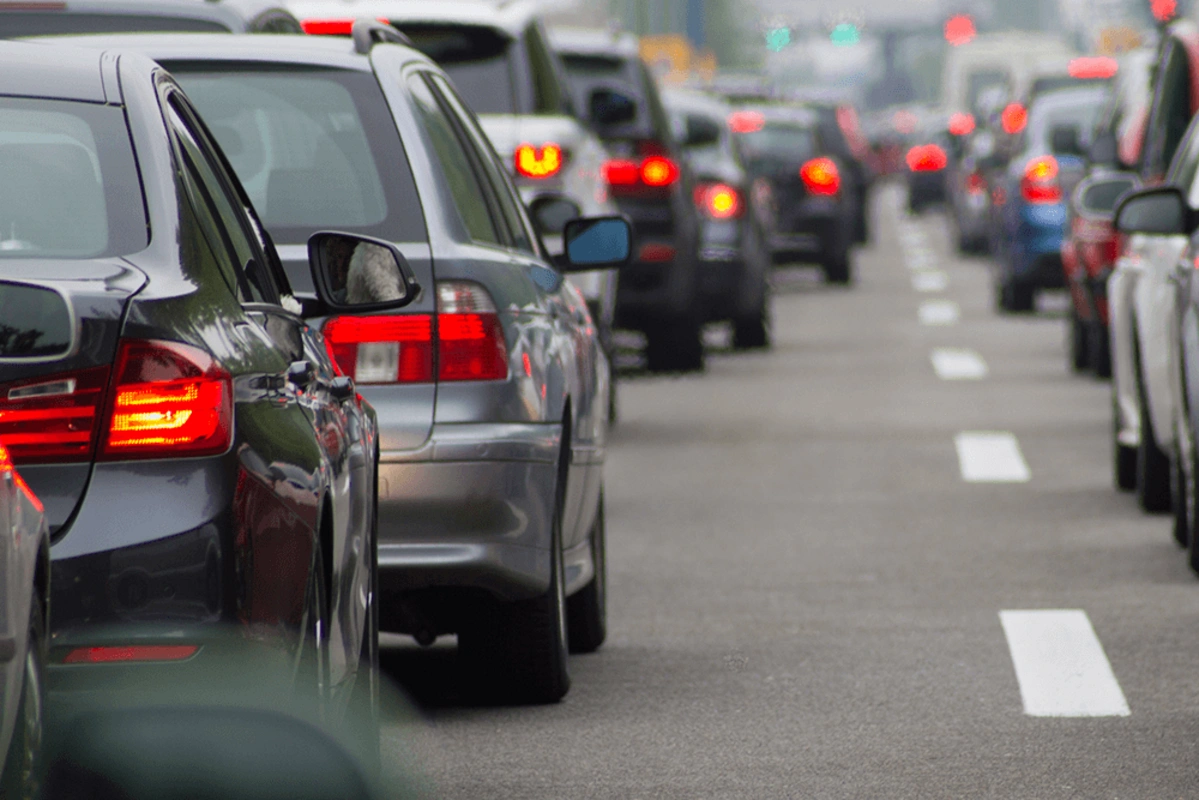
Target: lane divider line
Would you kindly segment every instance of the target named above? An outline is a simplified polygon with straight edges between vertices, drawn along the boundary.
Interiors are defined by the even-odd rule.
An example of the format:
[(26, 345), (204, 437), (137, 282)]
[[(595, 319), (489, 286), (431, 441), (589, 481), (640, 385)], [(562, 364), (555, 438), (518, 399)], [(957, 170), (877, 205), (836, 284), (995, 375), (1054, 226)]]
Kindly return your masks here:
[(987, 365), (980, 355), (972, 350), (961, 348), (935, 348), (929, 356), (938, 379), (949, 381), (960, 380), (980, 380), (986, 377), (988, 373)]
[(956, 324), (960, 317), (960, 311), (957, 303), (947, 300), (928, 300), (920, 304), (918, 311), (918, 317), (920, 324), (928, 326), (947, 326)]
[(911, 281), (915, 291), (922, 293), (936, 293), (945, 291), (948, 287), (949, 277), (947, 273), (939, 270), (925, 270), (912, 273)]
[(1005, 610), (999, 612), (1019, 686), (1025, 714), (1037, 717), (1129, 717), (1130, 709), (1102, 646), (1085, 611), (1076, 609), (1062, 610)]
[(1024, 483), (1031, 480), (1031, 472), (1022, 454), (1016, 438), (1011, 432), (966, 431), (956, 434), (955, 441), (962, 481), (970, 483)]

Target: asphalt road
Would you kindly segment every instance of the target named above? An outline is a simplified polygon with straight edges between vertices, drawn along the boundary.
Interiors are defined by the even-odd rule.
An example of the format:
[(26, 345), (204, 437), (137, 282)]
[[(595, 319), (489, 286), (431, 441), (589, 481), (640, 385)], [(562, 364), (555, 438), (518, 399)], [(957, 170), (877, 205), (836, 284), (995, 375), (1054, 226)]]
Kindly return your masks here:
[[(1113, 491), (1110, 473), (1108, 384), (1067, 372), (1061, 295), (1033, 316), (1000, 316), (994, 311), (985, 260), (956, 257), (942, 216), (907, 217), (894, 190), (877, 196), (874, 245), (857, 255), (858, 284), (848, 291), (824, 287), (810, 269), (778, 272), (772, 351), (746, 355), (716, 350), (703, 376), (670, 378), (631, 374), (621, 387), (622, 416), (607, 463), (610, 638), (600, 653), (570, 659), (574, 685), (565, 702), (551, 707), (479, 708), (458, 704), (451, 682), (453, 647), (392, 647), (385, 665), (423, 707), (421, 721), (387, 726), (383, 743), (393, 776), (400, 753), (407, 753), (443, 798), (1180, 798), (1199, 796), (1199, 587), (1171, 539), (1168, 518), (1143, 516), (1130, 496)], [(935, 348), (968, 348), (947, 358), (977, 379), (943, 380), (930, 361)], [(1073, 615), (1007, 615), (1003, 611), (1074, 609)], [(921, 304), (941, 300), (929, 322), (921, 324)], [(1010, 433), (965, 442), (962, 432)]]

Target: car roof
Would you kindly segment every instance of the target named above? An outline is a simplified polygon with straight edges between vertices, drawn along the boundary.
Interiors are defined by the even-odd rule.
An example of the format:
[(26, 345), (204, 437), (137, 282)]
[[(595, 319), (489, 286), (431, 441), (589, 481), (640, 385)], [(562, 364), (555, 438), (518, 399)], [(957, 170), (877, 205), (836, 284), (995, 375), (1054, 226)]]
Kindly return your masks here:
[[(353, 42), (347, 37), (276, 34), (252, 34), (233, 36), (218, 33), (180, 34), (134, 33), (51, 37), (38, 40), (96, 48), (138, 51), (156, 60), (189, 61), (225, 61), (279, 63), (314, 65), (370, 72), (373, 68), (368, 57), (355, 52)], [(377, 44), (376, 47), (395, 47), (404, 49), (413, 59), (432, 64), (426, 56), (411, 48), (393, 44)]]
[(45, 11), (49, 12), (103, 14), (107, 16), (134, 15), (152, 13), (156, 15), (208, 20), (228, 23), (238, 20), (246, 21), (255, 19), (265, 12), (272, 11), (287, 13), (280, 0), (70, 0), (65, 3), (48, 2), (43, 5), (37, 2), (7, 4), (0, 8), (0, 17), (6, 12), (30, 12)]
[(1101, 102), (1107, 95), (1111, 88), (1108, 84), (1099, 82), (1055, 89), (1039, 94), (1034, 98), (1030, 112), (1034, 109), (1075, 106), (1084, 105), (1089, 102)]
[(640, 52), (637, 38), (631, 33), (614, 30), (607, 30), (591, 28), (561, 27), (556, 26), (549, 29), (549, 37), (551, 45), (556, 51), (582, 55), (609, 55), (627, 59), (639, 58)]
[(729, 114), (732, 107), (722, 99), (702, 92), (688, 89), (672, 88), (662, 89), (661, 96), (664, 104), (669, 108), (687, 111), (696, 111), (712, 114), (723, 118)]
[(341, 0), (288, 0), (285, 7), (301, 20), (309, 18), (355, 17), (384, 18), (399, 23), (461, 24), (488, 27), (505, 32), (515, 39), (530, 22), (539, 17), (540, 7), (530, 0)]
[(103, 103), (107, 102), (103, 81), (101, 61), (103, 53), (88, 49), (52, 46), (30, 43), (0, 42), (0, 96), (33, 97)]
[(816, 111), (802, 106), (787, 106), (767, 104), (754, 104), (741, 106), (741, 110), (758, 112), (764, 116), (767, 122), (793, 123), (802, 126), (815, 127), (819, 122), (819, 117)]

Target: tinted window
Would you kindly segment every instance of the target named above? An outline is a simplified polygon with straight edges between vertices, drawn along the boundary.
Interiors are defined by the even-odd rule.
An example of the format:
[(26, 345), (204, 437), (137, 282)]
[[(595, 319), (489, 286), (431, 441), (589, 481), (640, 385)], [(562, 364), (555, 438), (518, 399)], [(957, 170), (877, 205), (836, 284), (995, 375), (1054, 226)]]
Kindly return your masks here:
[(329, 227), (406, 242), (427, 240), (422, 210), (407, 159), (380, 87), (372, 75), (337, 70), (233, 68), (212, 71), (214, 65), (168, 64), (206, 121), (275, 241), (286, 243), (306, 242), (311, 232)]
[(1155, 101), (1148, 129), (1149, 133), (1142, 168), (1143, 174), (1147, 179), (1156, 180), (1163, 176), (1184, 134), (1191, 115), (1189, 69), (1186, 56), (1181, 46), (1173, 43), (1167, 49), (1154, 94)]
[(0, 38), (10, 38), (39, 35), (140, 32), (229, 32), (229, 27), (212, 20), (170, 16), (113, 13), (107, 14), (86, 13), (5, 11), (0, 13)]
[(548, 47), (536, 25), (530, 25), (525, 32), (525, 45), (533, 81), (534, 101), (533, 113), (546, 114), (568, 113), (572, 111), (569, 99), (559, 81), (556, 57)]
[(72, 343), (71, 316), (64, 299), (53, 290), (0, 282), (0, 358), (41, 358), (64, 354), (69, 351)]
[(739, 135), (742, 155), (753, 169), (770, 168), (771, 164), (789, 165), (808, 160), (816, 155), (815, 136), (811, 128), (779, 122), (769, 122), (760, 131)]
[(148, 241), (144, 201), (123, 112), (116, 108), (73, 102), (0, 98), (0, 257), (33, 258), (87, 258), (130, 254), (144, 248)]
[(511, 39), (493, 28), (467, 25), (455, 26), (402, 23), (397, 25), (412, 39), (416, 47), (437, 63), (449, 74), (460, 94), (476, 113), (512, 114), (521, 112), (514, 88)]
[(1080, 140), (1084, 147), (1088, 146), (1095, 124), (1106, 97), (1106, 90), (1100, 86), (1092, 90), (1045, 96), (1045, 102), (1034, 103), (1030, 111), (1026, 130), (1027, 152), (1036, 154), (1052, 152), (1051, 139), (1053, 129), (1059, 127), (1075, 127), (1079, 132)]

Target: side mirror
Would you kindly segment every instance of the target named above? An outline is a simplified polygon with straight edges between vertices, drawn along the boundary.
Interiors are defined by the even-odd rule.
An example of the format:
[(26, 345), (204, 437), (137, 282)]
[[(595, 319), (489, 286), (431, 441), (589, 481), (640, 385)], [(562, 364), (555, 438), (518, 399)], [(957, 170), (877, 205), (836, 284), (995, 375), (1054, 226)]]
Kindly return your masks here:
[(319, 298), (328, 310), (336, 312), (359, 312), (388, 310), (403, 307), (417, 298), (421, 288), (408, 262), (394, 245), (386, 241), (347, 233), (323, 231), (314, 233), (308, 241), (309, 262), (314, 284)]
[(582, 214), (580, 207), (576, 202), (562, 195), (542, 195), (532, 200), (527, 207), (532, 222), (537, 231), (543, 236), (560, 236), (570, 220), (579, 218)]
[(1051, 133), (1051, 148), (1054, 153), (1060, 155), (1074, 155), (1079, 156), (1085, 154), (1081, 145), (1079, 131), (1076, 126), (1055, 126)]
[(632, 254), (633, 244), (632, 226), (624, 217), (611, 216), (575, 219), (567, 223), (563, 232), (564, 252), (556, 265), (564, 272), (585, 271), (599, 269), (619, 268), (627, 264)]
[(636, 118), (637, 104), (635, 100), (628, 95), (611, 88), (597, 88), (590, 94), (588, 106), (589, 116), (593, 123), (602, 126), (615, 126), (633, 122)]
[(1074, 193), (1074, 209), (1083, 217), (1112, 220), (1118, 200), (1125, 194), (1137, 188), (1138, 181), (1135, 175), (1128, 173), (1098, 175), (1089, 177), (1080, 182)]
[(1118, 232), (1131, 234), (1136, 233), (1166, 235), (1185, 235), (1190, 232), (1192, 215), (1187, 207), (1180, 190), (1171, 186), (1141, 190), (1128, 195), (1120, 202), (1116, 211), (1115, 222)]
[(1100, 165), (1113, 166), (1118, 163), (1118, 142), (1115, 134), (1109, 131), (1104, 131), (1098, 135), (1091, 147), (1089, 157), (1092, 164)]
[(697, 148), (714, 146), (720, 142), (723, 127), (717, 122), (707, 117), (695, 115), (686, 116), (685, 134), (681, 145), (686, 148)]

